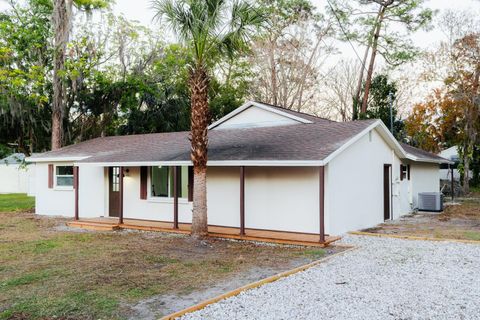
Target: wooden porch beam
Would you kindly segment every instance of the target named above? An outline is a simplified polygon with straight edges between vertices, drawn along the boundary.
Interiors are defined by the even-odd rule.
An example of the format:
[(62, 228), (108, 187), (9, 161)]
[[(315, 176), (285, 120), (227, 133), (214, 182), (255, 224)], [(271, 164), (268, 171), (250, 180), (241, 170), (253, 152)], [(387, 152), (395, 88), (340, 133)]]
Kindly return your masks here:
[(454, 198), (455, 196), (454, 191), (455, 193), (454, 186), (454, 166), (451, 164), (449, 165), (451, 169), (451, 198), (452, 202), (454, 202)]
[(174, 166), (173, 175), (173, 185), (174, 193), (173, 191), (174, 201), (174, 215), (173, 219), (174, 223), (174, 229), (178, 229), (179, 228), (178, 215), (178, 187), (179, 185), (178, 180), (179, 176), (178, 172), (179, 168), (178, 166)]
[(325, 242), (325, 222), (324, 224), (325, 216), (325, 167), (320, 165), (319, 170), (319, 219), (320, 223), (319, 226), (320, 242), (323, 243)]
[(73, 182), (74, 186), (75, 201), (74, 214), (74, 220), (77, 221), (79, 220), (79, 168), (78, 166), (74, 166), (73, 168), (74, 180)]
[(240, 170), (240, 235), (244, 236), (245, 234), (245, 167), (241, 165)]
[(123, 224), (123, 206), (124, 186), (124, 167), (122, 166), (120, 167), (119, 168), (119, 224)]

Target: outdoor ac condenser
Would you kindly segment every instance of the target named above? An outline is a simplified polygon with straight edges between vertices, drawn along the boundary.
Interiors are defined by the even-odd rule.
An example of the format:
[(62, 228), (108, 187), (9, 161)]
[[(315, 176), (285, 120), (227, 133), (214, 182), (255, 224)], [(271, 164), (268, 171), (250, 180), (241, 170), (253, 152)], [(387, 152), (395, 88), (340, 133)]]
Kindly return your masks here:
[(439, 192), (426, 192), (422, 193), (418, 193), (418, 210), (421, 211), (426, 211), (439, 212), (443, 211), (443, 195)]

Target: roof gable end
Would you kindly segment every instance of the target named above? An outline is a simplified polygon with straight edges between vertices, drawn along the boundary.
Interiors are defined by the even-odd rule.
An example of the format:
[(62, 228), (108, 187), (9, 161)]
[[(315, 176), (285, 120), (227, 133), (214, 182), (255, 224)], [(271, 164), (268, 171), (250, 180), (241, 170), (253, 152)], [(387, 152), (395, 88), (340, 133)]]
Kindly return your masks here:
[(267, 127), (300, 124), (309, 124), (313, 122), (305, 118), (298, 116), (292, 114), (264, 104), (252, 101), (249, 101), (220, 119), (216, 121), (209, 126), (209, 130), (216, 129), (252, 128), (255, 127)]

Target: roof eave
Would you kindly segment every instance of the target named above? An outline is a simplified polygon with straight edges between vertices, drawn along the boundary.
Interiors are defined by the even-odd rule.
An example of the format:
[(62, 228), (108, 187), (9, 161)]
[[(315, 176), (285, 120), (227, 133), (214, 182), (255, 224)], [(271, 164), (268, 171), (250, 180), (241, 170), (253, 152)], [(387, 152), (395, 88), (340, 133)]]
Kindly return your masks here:
[[(213, 167), (220, 167), (218, 166), (227, 167), (250, 166), (252, 167), (257, 166), (271, 166), (286, 167), (290, 166), (292, 167), (296, 166), (315, 167), (325, 165), (325, 161), (321, 160), (209, 160), (206, 166)], [(104, 167), (123, 166), (127, 167), (146, 166), (192, 166), (192, 161), (135, 161), (113, 162), (80, 162), (82, 161), (73, 163), (76, 165), (85, 166), (99, 166)]]
[(409, 153), (407, 153), (407, 157), (406, 158), (412, 161), (417, 162), (429, 163), (440, 164), (454, 164), (454, 162), (447, 159), (437, 159), (421, 158), (413, 155)]
[(29, 157), (25, 158), (26, 163), (27, 162), (35, 163), (52, 162), (72, 162), (84, 160), (90, 157), (91, 156), (65, 156), (63, 157), (38, 157), (40, 158), (33, 157)]

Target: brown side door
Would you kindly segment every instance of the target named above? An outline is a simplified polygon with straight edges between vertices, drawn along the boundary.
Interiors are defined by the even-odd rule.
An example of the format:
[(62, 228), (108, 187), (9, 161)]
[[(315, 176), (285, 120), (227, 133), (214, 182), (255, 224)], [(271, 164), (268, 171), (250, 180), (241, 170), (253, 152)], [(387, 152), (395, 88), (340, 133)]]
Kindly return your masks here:
[(119, 217), (119, 196), (120, 198), (119, 191), (119, 167), (110, 167), (108, 172), (109, 176), (109, 216), (112, 217)]
[(384, 220), (388, 220), (391, 219), (391, 165), (389, 164), (384, 164), (383, 170), (384, 172), (383, 176), (384, 192), (383, 190), (384, 196)]

